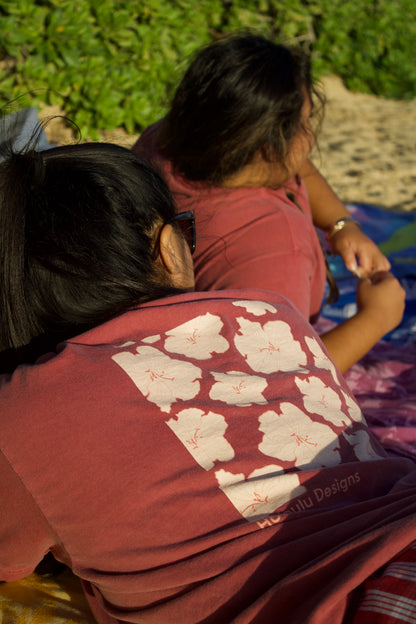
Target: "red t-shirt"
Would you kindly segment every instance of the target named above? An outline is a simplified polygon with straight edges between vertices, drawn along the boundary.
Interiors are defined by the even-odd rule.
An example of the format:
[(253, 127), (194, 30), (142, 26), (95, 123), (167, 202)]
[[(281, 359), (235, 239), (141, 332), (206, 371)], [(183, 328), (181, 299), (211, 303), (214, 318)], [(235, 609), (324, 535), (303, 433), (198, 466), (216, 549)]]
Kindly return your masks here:
[(284, 623), (340, 624), (354, 589), (381, 565), (416, 539), (416, 474), (412, 461), (388, 458), (365, 426), (361, 413), (313, 329), (284, 298), (258, 290), (215, 293), (190, 293), (147, 304), (61, 345), (57, 353), (43, 357), (36, 365), (19, 367), (12, 376), (0, 376), (0, 579), (9, 580), (29, 575), (47, 550), (69, 565), (82, 580), (98, 622), (165, 623), (268, 624), (277, 618)]
[(196, 218), (197, 243), (194, 258), (196, 287), (198, 291), (248, 288), (259, 288), (278, 293), (288, 298), (306, 318), (315, 318), (320, 312), (326, 280), (326, 268), (318, 237), (312, 222), (311, 212), (305, 185), (293, 178), (287, 182), (284, 188), (249, 187), (230, 189), (189, 182), (174, 173), (171, 163), (164, 158), (157, 146), (159, 124), (154, 124), (145, 130), (132, 150), (143, 158), (149, 160), (161, 169), (175, 198), (179, 211), (194, 209)]

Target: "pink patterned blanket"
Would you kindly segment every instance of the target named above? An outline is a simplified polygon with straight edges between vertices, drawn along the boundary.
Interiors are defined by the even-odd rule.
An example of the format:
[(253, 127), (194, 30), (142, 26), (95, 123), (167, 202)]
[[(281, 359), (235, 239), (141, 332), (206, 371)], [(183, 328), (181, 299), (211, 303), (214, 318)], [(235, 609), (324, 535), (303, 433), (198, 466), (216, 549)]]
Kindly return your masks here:
[[(344, 377), (357, 399), (370, 427), (382, 442), (389, 453), (410, 456), (416, 460), (416, 216), (412, 213), (392, 213), (374, 206), (362, 205), (348, 205), (351, 215), (361, 222), (364, 232), (377, 242), (392, 264), (392, 271), (400, 281), (406, 292), (406, 309), (403, 321), (400, 326), (372, 349), (370, 353), (351, 369)], [(317, 328), (319, 332), (353, 313), (355, 304), (355, 278), (349, 275), (339, 258), (330, 258), (330, 266), (340, 288), (340, 299), (335, 305), (325, 306)]]

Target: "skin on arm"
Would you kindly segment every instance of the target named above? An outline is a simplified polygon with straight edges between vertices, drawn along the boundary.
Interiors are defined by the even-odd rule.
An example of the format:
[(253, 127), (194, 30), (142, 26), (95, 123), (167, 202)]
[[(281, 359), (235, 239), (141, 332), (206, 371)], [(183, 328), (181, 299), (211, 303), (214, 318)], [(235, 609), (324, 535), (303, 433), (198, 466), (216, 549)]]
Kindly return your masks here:
[[(348, 269), (360, 277), (368, 276), (377, 271), (387, 271), (391, 268), (388, 260), (380, 251), (375, 243), (364, 234), (359, 227), (353, 223), (349, 223), (341, 230), (332, 236), (329, 241), (333, 252), (342, 257)], [(299, 173), (303, 179), (307, 189), (314, 223), (315, 226), (325, 231), (339, 219), (351, 216), (346, 208), (327, 182), (310, 160), (306, 160)]]
[[(333, 252), (342, 258), (347, 268), (360, 278), (357, 285), (357, 314), (320, 337), (341, 373), (345, 372), (360, 359), (386, 334), (399, 324), (403, 315), (405, 294), (398, 281), (389, 273), (390, 263), (380, 251), (375, 243), (365, 235), (357, 225), (350, 223), (331, 237), (329, 241)], [(339, 219), (350, 216), (346, 208), (320, 173), (310, 161), (306, 160), (300, 172), (307, 189), (315, 226), (325, 231)]]
[(384, 335), (395, 328), (401, 321), (405, 305), (405, 292), (398, 281), (390, 272), (378, 272), (371, 276), (359, 280), (357, 287), (357, 304), (358, 310), (356, 314), (325, 334), (320, 336), (335, 364), (341, 373), (345, 373), (349, 368), (366, 354)]
[(299, 174), (304, 181), (307, 189), (315, 226), (325, 231), (333, 223), (337, 220), (344, 217), (351, 217), (345, 206), (335, 193), (322, 175), (311, 161), (307, 159), (300, 169)]

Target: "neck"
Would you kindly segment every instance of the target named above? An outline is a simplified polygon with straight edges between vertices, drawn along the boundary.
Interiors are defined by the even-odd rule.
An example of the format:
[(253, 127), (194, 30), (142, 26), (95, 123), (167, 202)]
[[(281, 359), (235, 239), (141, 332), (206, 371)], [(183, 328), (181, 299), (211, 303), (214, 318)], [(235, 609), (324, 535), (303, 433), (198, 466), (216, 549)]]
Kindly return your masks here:
[(260, 153), (257, 153), (251, 162), (246, 165), (234, 174), (228, 177), (222, 182), (222, 186), (226, 188), (257, 187), (267, 187), (278, 188), (284, 184), (288, 178), (284, 169), (277, 163), (270, 162), (265, 160)]

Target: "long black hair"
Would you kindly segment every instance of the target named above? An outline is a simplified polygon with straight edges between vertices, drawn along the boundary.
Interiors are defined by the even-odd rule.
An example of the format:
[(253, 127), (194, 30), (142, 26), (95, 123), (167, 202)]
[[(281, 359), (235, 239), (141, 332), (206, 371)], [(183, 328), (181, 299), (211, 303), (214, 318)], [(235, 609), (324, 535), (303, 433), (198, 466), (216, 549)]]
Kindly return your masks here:
[(99, 143), (62, 146), (39, 152), (31, 150), (21, 153), (8, 152), (0, 166), (0, 351), (11, 356), (36, 344), (36, 356), (43, 348), (40, 343), (56, 344), (59, 339), (68, 338), (103, 322), (142, 302), (172, 294), (174, 290), (161, 266), (153, 257), (154, 232), (156, 225), (171, 218), (175, 212), (174, 202), (164, 181), (152, 167), (127, 149), (115, 145)]
[(221, 185), (225, 178), (235, 173), (251, 161), (258, 150), (266, 148), (266, 158), (284, 164), (288, 153), (291, 141), (302, 128), (301, 114), (305, 98), (314, 94), (322, 104), (323, 99), (312, 85), (309, 57), (300, 49), (277, 44), (258, 35), (249, 33), (229, 35), (206, 46), (199, 51), (186, 72), (176, 91), (169, 111), (162, 124), (160, 145), (178, 173), (190, 180)]

